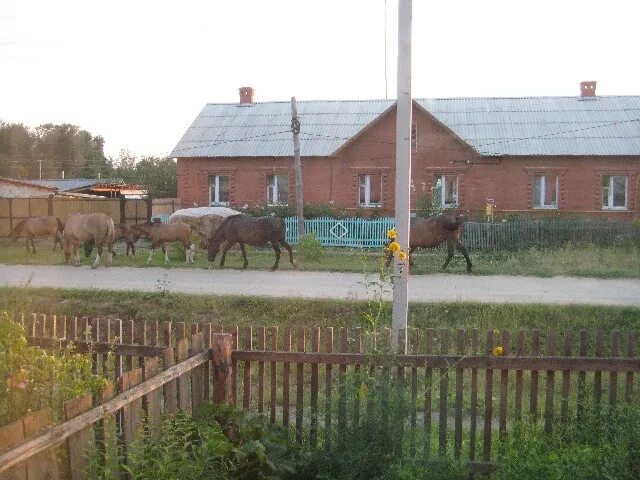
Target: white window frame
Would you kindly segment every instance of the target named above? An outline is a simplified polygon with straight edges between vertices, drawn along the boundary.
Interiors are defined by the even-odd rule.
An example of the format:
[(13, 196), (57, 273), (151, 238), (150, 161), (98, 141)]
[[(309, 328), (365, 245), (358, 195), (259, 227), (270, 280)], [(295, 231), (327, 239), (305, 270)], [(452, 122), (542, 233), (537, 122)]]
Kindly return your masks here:
[[(278, 182), (279, 177), (287, 177), (287, 196), (288, 197), (288, 176), (285, 174), (271, 174), (267, 176), (267, 204), (271, 206), (284, 205), (288, 205), (288, 198), (283, 202), (279, 197), (279, 180)], [(273, 179), (273, 183), (269, 182), (272, 177)]]
[(227, 206), (231, 203), (229, 201), (223, 202), (220, 201), (220, 177), (227, 177), (227, 185), (229, 186), (229, 175), (209, 175), (209, 205), (214, 206)]
[[(540, 175), (534, 175), (534, 188), (533, 209), (558, 209), (559, 180), (559, 176), (555, 174), (555, 204), (545, 204), (546, 194), (548, 186), (547, 183), (547, 176), (553, 176), (553, 174), (546, 175), (542, 174)], [(541, 198), (537, 199), (535, 194), (536, 192), (536, 183), (539, 178), (543, 179), (540, 186), (540, 197)], [(536, 204), (536, 200), (539, 200), (539, 204)]]
[[(617, 210), (624, 211), (628, 209), (628, 175), (603, 175), (603, 181), (608, 178), (608, 184), (606, 187), (602, 184), (602, 188), (608, 188), (607, 197), (607, 204), (603, 203), (602, 208), (604, 210)], [(624, 192), (624, 196), (625, 202), (624, 206), (613, 206), (614, 194), (614, 178), (619, 177), (623, 177), (625, 181)], [(604, 190), (602, 193), (604, 194)]]
[[(380, 197), (380, 201), (375, 203), (371, 202), (371, 180), (372, 174), (359, 174), (359, 186), (358, 188), (359, 204), (361, 207), (370, 208), (377, 208), (381, 207), (382, 195), (381, 193)], [(361, 193), (363, 187), (364, 189), (364, 199), (361, 198)], [(380, 181), (382, 182), (382, 175), (380, 175)], [(382, 185), (381, 183), (381, 187), (380, 191), (382, 191)]]
[[(435, 178), (434, 189), (437, 189), (437, 183), (439, 178), (441, 182), (440, 197), (437, 201), (442, 209), (453, 209), (458, 207), (459, 203), (459, 175), (436, 175)], [(447, 188), (447, 177), (455, 177), (455, 204), (446, 204), (447, 193), (446, 186)]]

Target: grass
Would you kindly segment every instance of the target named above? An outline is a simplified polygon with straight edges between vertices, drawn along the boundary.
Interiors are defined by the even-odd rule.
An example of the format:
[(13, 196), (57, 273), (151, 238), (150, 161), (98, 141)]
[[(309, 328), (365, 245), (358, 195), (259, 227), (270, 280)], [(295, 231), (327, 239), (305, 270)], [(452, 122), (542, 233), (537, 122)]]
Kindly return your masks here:
[[(46, 313), (72, 316), (107, 317), (138, 320), (155, 320), (181, 322), (211, 322), (225, 325), (299, 327), (323, 326), (344, 327), (369, 327), (365, 319), (368, 314), (377, 313), (378, 303), (362, 301), (322, 299), (281, 299), (257, 297), (192, 295), (167, 292), (159, 283), (157, 292), (127, 292), (20, 287), (0, 287), (0, 310)], [(558, 331), (602, 328), (607, 334), (613, 330), (640, 330), (640, 307), (483, 304), (455, 302), (451, 303), (410, 303), (408, 324), (415, 329), (434, 328), (468, 328), (510, 330), (539, 328), (543, 331), (553, 329)], [(391, 303), (385, 302), (380, 305), (380, 327), (390, 326)]]
[[(489, 253), (471, 252), (475, 275), (526, 275), (546, 277), (558, 275), (609, 278), (640, 278), (640, 247), (599, 247), (591, 245), (580, 246), (551, 249), (531, 249), (522, 251)], [(322, 257), (316, 260), (308, 260), (294, 253), (301, 270), (355, 272), (378, 270), (383, 254), (375, 250), (341, 249), (325, 249)], [(0, 243), (0, 263), (15, 264), (25, 264), (64, 265), (64, 257), (59, 250), (53, 254), (50, 241), (37, 242), (37, 252), (34, 256), (26, 251), (22, 242), (14, 246), (5, 238)], [(165, 263), (162, 253), (158, 249), (150, 265), (171, 268), (219, 268), (219, 255), (214, 264), (208, 263), (205, 250), (197, 249), (194, 265), (185, 265), (183, 247), (175, 243), (169, 247), (169, 262)], [(444, 250), (418, 251), (414, 257), (416, 265), (411, 272), (415, 275), (439, 273), (446, 257)], [(123, 266), (146, 267), (149, 250), (141, 239), (135, 256), (126, 256), (124, 243), (116, 243), (114, 264)], [(248, 248), (249, 269), (269, 270), (274, 262), (274, 252), (269, 248)], [(456, 254), (447, 270), (448, 273), (465, 274), (465, 263), (461, 254)], [(233, 250), (227, 254), (226, 267), (232, 269), (241, 269), (242, 259), (239, 251)], [(289, 262), (287, 253), (283, 250), (280, 262), (280, 269), (289, 270), (293, 268)], [(82, 264), (88, 265), (92, 262), (81, 253)]]

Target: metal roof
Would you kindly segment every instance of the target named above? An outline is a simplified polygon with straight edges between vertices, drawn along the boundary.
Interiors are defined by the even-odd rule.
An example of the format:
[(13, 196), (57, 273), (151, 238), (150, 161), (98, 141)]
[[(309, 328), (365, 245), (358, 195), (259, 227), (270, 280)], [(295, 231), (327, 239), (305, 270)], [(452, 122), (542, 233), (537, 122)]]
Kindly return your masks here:
[[(291, 102), (268, 102), (247, 104), (207, 104), (172, 151), (170, 157), (291, 157), (293, 153), (291, 126)], [(362, 101), (297, 101), (298, 114), (301, 125), (300, 141), (301, 157), (329, 156), (358, 134), (382, 114), (395, 104), (395, 100), (366, 100)]]
[(98, 184), (124, 184), (123, 179), (89, 179), (76, 178), (72, 179), (53, 179), (31, 180), (27, 181), (32, 184), (57, 188), (61, 192), (67, 192), (89, 188)]
[[(591, 99), (576, 97), (481, 98), (415, 99), (415, 103), (452, 131), (482, 155), (640, 155), (640, 96), (599, 96)], [(293, 155), (290, 102), (269, 102), (246, 104), (207, 104), (183, 136), (171, 153), (172, 157), (288, 157)], [(301, 127), (300, 139), (302, 156), (330, 156), (396, 104), (394, 100), (366, 100), (362, 101), (301, 101), (297, 104)]]
[(593, 98), (567, 97), (487, 98), (416, 99), (416, 103), (457, 135), (482, 155), (490, 156), (501, 155), (525, 156), (530, 155), (566, 155), (571, 156), (594, 155), (640, 155), (640, 96), (599, 96)]

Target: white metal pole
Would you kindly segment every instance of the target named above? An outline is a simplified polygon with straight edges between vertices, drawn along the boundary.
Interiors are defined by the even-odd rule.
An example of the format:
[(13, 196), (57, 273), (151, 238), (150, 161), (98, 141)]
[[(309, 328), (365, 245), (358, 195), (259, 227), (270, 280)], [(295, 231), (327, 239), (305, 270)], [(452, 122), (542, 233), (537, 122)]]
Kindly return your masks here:
[[(410, 199), (412, 103), (411, 86), (411, 38), (412, 0), (399, 0), (398, 11), (398, 64), (397, 95), (396, 150), (395, 214), (395, 222), (397, 234), (397, 241), (406, 253), (409, 245)], [(392, 345), (397, 352), (406, 354), (406, 334), (400, 337), (400, 332), (406, 330), (408, 314), (408, 264), (400, 262), (396, 257), (394, 264), (394, 275), (392, 329)]]

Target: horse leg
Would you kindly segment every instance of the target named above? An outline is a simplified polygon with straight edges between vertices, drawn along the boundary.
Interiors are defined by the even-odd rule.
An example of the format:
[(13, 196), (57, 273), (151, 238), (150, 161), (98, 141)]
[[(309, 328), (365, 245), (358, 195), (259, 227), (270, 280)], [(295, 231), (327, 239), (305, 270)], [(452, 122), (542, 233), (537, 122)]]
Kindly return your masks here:
[(276, 259), (275, 263), (271, 269), (273, 271), (277, 270), (279, 265), (279, 262), (281, 251), (279, 247), (278, 242), (273, 242), (272, 245), (276, 255)]
[(80, 265), (80, 259), (78, 251), (79, 244), (75, 244), (74, 242), (73, 246), (73, 250), (74, 266), (76, 266), (76, 267)]
[(452, 258), (454, 253), (454, 243), (452, 242), (447, 242), (447, 249), (448, 255), (446, 260), (443, 266), (442, 265), (442, 269), (445, 269), (448, 265)]
[(108, 253), (107, 266), (111, 266), (113, 261), (113, 257), (115, 254), (113, 250), (113, 241), (111, 240), (112, 241), (108, 241), (107, 246)]
[(222, 253), (220, 264), (220, 268), (224, 268), (225, 259), (227, 251), (236, 243), (232, 244), (231, 242), (227, 241)]
[(164, 243), (162, 243), (162, 250), (165, 256), (165, 263), (168, 263), (169, 261), (168, 252), (166, 247)]
[(36, 254), (35, 244), (33, 235), (32, 237), (30, 237), (31, 244), (32, 248), (32, 253), (35, 254)]
[(466, 261), (467, 265), (467, 273), (471, 273), (472, 269), (472, 263), (466, 249), (462, 244), (462, 243), (458, 241), (456, 245), (456, 246), (458, 250), (464, 257)]
[(103, 245), (100, 241), (97, 245), (97, 251), (96, 255), (95, 260), (92, 266), (92, 270), (98, 267), (100, 263), (100, 258), (102, 254), (103, 246)]
[(147, 260), (147, 264), (149, 264), (151, 262), (153, 253), (155, 252), (156, 245), (152, 240), (151, 245), (151, 250), (149, 254), (149, 256)]
[(244, 261), (242, 269), (246, 269), (248, 265), (248, 261), (244, 242), (239, 242), (239, 243)]
[(280, 243), (287, 250), (289, 254), (290, 262), (295, 269), (299, 268), (298, 267), (293, 258), (292, 248), (291, 247), (285, 240), (281, 240)]

